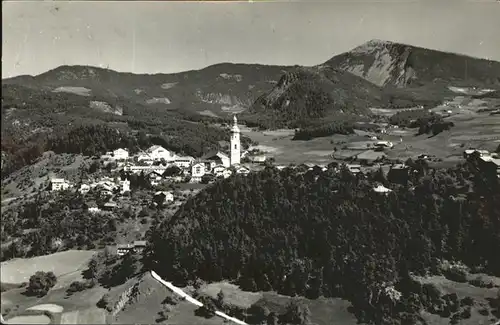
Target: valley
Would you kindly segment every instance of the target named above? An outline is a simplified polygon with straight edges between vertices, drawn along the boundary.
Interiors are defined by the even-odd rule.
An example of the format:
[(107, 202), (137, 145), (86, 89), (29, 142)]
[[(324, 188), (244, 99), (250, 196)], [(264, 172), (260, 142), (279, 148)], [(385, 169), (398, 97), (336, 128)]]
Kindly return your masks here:
[[(226, 323), (216, 310), (250, 324), (465, 324), (490, 324), (500, 318), (500, 266), (495, 254), (500, 246), (498, 222), (500, 133), (499, 62), (374, 39), (321, 64), (309, 67), (225, 63), (183, 73), (150, 75), (126, 73), (89, 66), (62, 66), (37, 76), (20, 76), (2, 80), (2, 216), (1, 313), (7, 323), (30, 322), (57, 324), (91, 323), (112, 324), (148, 323), (208, 325)], [(180, 297), (151, 275), (151, 270), (203, 304), (198, 306)], [(462, 77), (463, 65), (467, 64), (467, 78)], [(67, 184), (57, 190), (54, 183)]]

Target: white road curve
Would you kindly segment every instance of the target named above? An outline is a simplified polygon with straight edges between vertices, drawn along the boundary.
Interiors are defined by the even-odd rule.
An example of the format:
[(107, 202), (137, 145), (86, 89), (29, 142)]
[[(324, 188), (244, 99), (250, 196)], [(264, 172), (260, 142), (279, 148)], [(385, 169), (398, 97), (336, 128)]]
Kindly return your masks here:
[[(171, 283), (164, 280), (155, 272), (151, 270), (151, 275), (158, 281), (177, 294), (185, 298), (187, 301), (200, 307), (204, 305), (199, 301), (195, 299), (187, 294), (181, 289), (175, 286)], [(235, 323), (242, 325), (248, 325), (248, 324), (242, 321), (219, 311), (214, 312), (219, 316)]]

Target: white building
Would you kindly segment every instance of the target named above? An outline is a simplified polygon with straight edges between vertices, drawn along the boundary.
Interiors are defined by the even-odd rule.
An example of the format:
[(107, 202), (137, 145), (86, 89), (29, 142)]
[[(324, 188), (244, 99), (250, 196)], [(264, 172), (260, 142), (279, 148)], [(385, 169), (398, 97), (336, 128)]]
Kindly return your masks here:
[(128, 192), (130, 192), (130, 181), (128, 179), (124, 179), (126, 180), (121, 181), (121, 187), (122, 185), (120, 193), (122, 194)]
[(64, 179), (62, 178), (52, 178), (51, 181), (51, 190), (54, 191), (66, 190), (70, 187), (70, 183)]
[(174, 165), (180, 168), (188, 168), (192, 165), (195, 160), (196, 159), (190, 156), (185, 156), (183, 157), (179, 157), (175, 158)]
[(234, 124), (232, 128), (231, 129), (230, 152), (230, 164), (231, 166), (235, 165), (240, 164), (241, 154), (241, 153), (240, 130), (237, 123), (237, 119), (236, 115), (234, 115), (233, 120), (234, 120)]
[(222, 177), (227, 178), (231, 176), (233, 172), (229, 169), (221, 165), (217, 165), (219, 166), (215, 166), (212, 170), (212, 173), (217, 177)]
[(175, 201), (174, 200), (174, 196), (171, 192), (165, 191), (159, 191), (155, 193), (155, 197), (163, 194), (165, 197), (164, 202), (166, 203)]
[(374, 191), (378, 193), (386, 194), (390, 192), (392, 192), (392, 190), (380, 184), (377, 187), (373, 188)]
[(85, 194), (89, 192), (90, 190), (90, 186), (87, 184), (81, 184), (80, 189), (79, 187), (79, 191), (81, 194)]
[(175, 153), (166, 149), (161, 146), (157, 145), (153, 145), (148, 149), (146, 150), (146, 154), (153, 160), (159, 160), (172, 161), (176, 159), (174, 158), (177, 158)]
[(380, 147), (392, 148), (394, 146), (392, 142), (388, 141), (378, 141), (375, 145), (375, 146)]
[(240, 166), (236, 168), (236, 173), (239, 174), (246, 175), (250, 173), (250, 172), (249, 168), (242, 166)]
[(207, 167), (208, 171), (212, 170), (216, 165), (221, 165), (225, 167), (230, 167), (231, 164), (230, 157), (219, 151), (211, 151), (201, 157), (203, 161), (207, 162)]
[(201, 180), (201, 176), (202, 178), (206, 173), (205, 163), (199, 162), (197, 163), (192, 165), (191, 170), (191, 176), (193, 181), (197, 181)]
[(118, 160), (124, 160), (129, 158), (129, 153), (127, 150), (123, 149), (120, 148), (113, 151), (113, 159)]

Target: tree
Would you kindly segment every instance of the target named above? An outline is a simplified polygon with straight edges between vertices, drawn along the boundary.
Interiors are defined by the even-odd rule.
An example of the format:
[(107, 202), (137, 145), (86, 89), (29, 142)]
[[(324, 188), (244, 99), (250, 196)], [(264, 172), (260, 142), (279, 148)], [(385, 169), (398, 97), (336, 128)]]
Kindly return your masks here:
[(96, 305), (98, 308), (102, 308), (105, 309), (110, 312), (112, 309), (110, 302), (110, 298), (109, 294), (105, 293), (97, 303)]
[(278, 315), (274, 312), (270, 312), (266, 319), (266, 324), (269, 325), (278, 325), (278, 319), (279, 321)]
[(217, 307), (221, 309), (223, 307), (224, 303), (225, 296), (223, 290), (222, 292), (222, 288), (217, 295)]
[(57, 283), (57, 279), (54, 273), (50, 271), (48, 272), (38, 271), (33, 275), (29, 278), (29, 284), (26, 290), (28, 294), (32, 295), (36, 295), (40, 297), (46, 295), (49, 290)]
[(204, 305), (200, 307), (195, 311), (195, 315), (207, 318), (211, 318), (215, 316), (216, 307), (214, 303), (210, 297), (203, 296), (199, 298), (199, 301)]
[(287, 305), (285, 313), (281, 317), (281, 321), (286, 324), (306, 325), (310, 323), (310, 312), (308, 307), (304, 304), (295, 299), (294, 299)]

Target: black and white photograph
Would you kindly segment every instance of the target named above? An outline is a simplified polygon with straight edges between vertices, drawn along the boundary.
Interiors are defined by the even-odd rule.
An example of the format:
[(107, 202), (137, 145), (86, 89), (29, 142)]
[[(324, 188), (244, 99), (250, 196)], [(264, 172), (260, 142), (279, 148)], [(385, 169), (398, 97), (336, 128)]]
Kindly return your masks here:
[(148, 1), (2, 1), (1, 222), (1, 324), (333, 325), (500, 325), (500, 5), (498, 0)]

